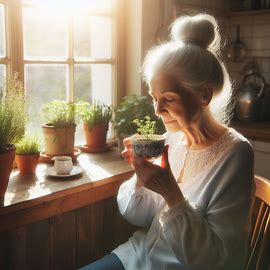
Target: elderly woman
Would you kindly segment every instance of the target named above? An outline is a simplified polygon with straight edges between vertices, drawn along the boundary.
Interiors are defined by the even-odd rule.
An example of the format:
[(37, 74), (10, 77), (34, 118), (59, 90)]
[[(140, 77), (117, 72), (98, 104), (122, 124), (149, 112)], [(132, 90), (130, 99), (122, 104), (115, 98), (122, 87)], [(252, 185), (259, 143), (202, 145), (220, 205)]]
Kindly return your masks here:
[(182, 17), (175, 22), (172, 28), (172, 40), (151, 50), (146, 57), (143, 67), (143, 72), (150, 89), (150, 93), (154, 102), (155, 113), (162, 119), (167, 130), (167, 147), (162, 158), (162, 166), (158, 166), (139, 156), (132, 154), (130, 139), (126, 139), (123, 155), (133, 166), (136, 173), (134, 177), (121, 185), (117, 198), (121, 214), (131, 223), (141, 227), (127, 242), (117, 248), (107, 257), (92, 265), (96, 267), (108, 259), (110, 267), (89, 269), (159, 270), (194, 269), (202, 270), (215, 269), (241, 270), (244, 266), (247, 253), (247, 242), (250, 230), (250, 213), (254, 195), (253, 166), (253, 152), (247, 140), (233, 129), (225, 125), (231, 93), (231, 87), (227, 72), (219, 57), (219, 36), (217, 23), (213, 17), (205, 14), (192, 16)]

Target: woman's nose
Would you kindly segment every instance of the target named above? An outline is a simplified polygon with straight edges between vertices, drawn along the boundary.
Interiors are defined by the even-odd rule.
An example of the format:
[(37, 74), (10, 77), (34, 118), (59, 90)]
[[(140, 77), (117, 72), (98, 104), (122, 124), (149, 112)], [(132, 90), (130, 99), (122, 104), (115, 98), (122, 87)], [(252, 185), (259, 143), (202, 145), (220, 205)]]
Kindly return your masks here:
[(157, 116), (160, 116), (166, 111), (164, 107), (162, 102), (160, 101), (155, 101), (154, 107), (155, 113)]

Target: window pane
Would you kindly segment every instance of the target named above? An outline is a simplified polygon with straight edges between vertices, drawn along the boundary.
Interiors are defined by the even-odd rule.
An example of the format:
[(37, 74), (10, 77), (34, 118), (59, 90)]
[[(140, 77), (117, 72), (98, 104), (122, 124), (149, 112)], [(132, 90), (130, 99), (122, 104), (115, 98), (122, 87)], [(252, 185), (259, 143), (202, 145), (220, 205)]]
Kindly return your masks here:
[(81, 17), (74, 19), (74, 55), (77, 59), (93, 57), (92, 58), (112, 58), (112, 21), (110, 17), (92, 16), (81, 16)]
[(4, 65), (0, 65), (0, 93), (1, 91), (1, 90), (5, 82), (6, 76), (6, 66)]
[[(76, 64), (75, 67), (75, 101), (90, 101), (96, 100), (107, 105), (112, 105), (112, 66), (108, 64)], [(80, 145), (85, 143), (85, 139), (83, 134), (82, 125), (78, 125), (76, 129), (76, 144)], [(107, 134), (107, 138), (111, 138), (112, 136), (111, 124)]]
[(4, 57), (6, 56), (5, 47), (5, 12), (4, 5), (2, 4), (0, 4), (0, 57)]
[(95, 99), (104, 104), (111, 105), (112, 103), (112, 66), (108, 64), (76, 64), (75, 67), (75, 102), (82, 100), (91, 101)]
[(25, 77), (26, 93), (26, 97), (28, 104), (28, 110), (30, 117), (31, 122), (28, 128), (32, 131), (40, 129), (41, 124), (43, 123), (42, 110), (44, 104), (53, 100), (58, 99), (66, 99), (67, 87), (67, 72), (68, 70), (67, 65), (49, 65), (27, 64), (25, 67)]
[(112, 8), (112, 1), (114, 0), (68, 0), (70, 1), (62, 0), (23, 0), (22, 2), (25, 4), (32, 4), (45, 7), (52, 7), (61, 8), (62, 10), (66, 8), (69, 9), (84, 8), (88, 8), (93, 9), (99, 11), (110, 11)]
[(67, 58), (67, 19), (65, 16), (49, 11), (39, 11), (34, 9), (28, 8), (23, 8), (23, 24), (24, 46), (24, 58), (27, 59), (52, 59)]

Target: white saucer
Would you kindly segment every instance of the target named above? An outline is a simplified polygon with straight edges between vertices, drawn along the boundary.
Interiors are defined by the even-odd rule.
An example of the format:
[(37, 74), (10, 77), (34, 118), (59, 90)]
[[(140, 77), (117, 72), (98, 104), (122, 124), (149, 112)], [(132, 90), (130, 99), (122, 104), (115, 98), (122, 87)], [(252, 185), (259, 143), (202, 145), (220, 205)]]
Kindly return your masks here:
[(47, 176), (60, 177), (69, 177), (77, 175), (81, 173), (82, 172), (82, 168), (78, 166), (73, 166), (73, 167), (70, 173), (65, 175), (61, 175), (56, 173), (54, 169), (54, 167), (51, 167), (47, 168), (46, 173)]

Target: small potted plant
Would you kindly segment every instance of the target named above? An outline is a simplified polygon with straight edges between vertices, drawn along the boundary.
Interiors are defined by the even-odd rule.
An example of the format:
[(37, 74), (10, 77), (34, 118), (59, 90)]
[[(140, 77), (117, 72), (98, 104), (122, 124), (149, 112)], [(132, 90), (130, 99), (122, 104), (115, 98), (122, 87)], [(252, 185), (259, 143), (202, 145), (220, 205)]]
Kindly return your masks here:
[(114, 118), (113, 125), (117, 135), (118, 143), (120, 150), (122, 150), (123, 146), (122, 142), (125, 137), (128, 137), (135, 133), (136, 133), (137, 129), (136, 124), (132, 121), (135, 119), (143, 120), (146, 115), (149, 115), (154, 122), (155, 120), (155, 132), (158, 134), (162, 134), (165, 132), (165, 128), (163, 124), (161, 119), (160, 119), (155, 115), (153, 106), (150, 100), (145, 96), (129, 95), (124, 97), (119, 105), (115, 108), (114, 113)]
[(33, 174), (35, 173), (39, 158), (39, 152), (40, 154), (39, 148), (39, 144), (37, 138), (28, 136), (24, 136), (23, 138), (16, 143), (16, 156), (15, 158), (17, 166), (21, 174)]
[(45, 140), (45, 153), (47, 156), (66, 155), (73, 155), (74, 151), (74, 141), (76, 126), (76, 107), (75, 103), (62, 100), (55, 100), (44, 105), (43, 111), (46, 122), (42, 127)]
[(156, 122), (151, 120), (150, 115), (146, 115), (143, 120), (136, 119), (133, 121), (137, 127), (137, 131), (138, 133), (132, 136), (131, 135), (132, 146), (133, 150), (135, 153), (147, 158), (155, 158), (161, 155), (164, 149), (165, 141), (165, 137), (164, 135), (154, 134), (155, 130), (155, 126)]
[(108, 125), (112, 118), (112, 110), (111, 106), (103, 105), (105, 104), (99, 104), (96, 100), (91, 104), (88, 102), (79, 102), (77, 105), (77, 111), (83, 122), (84, 133), (86, 140), (86, 144), (81, 147), (82, 151), (91, 152), (102, 152), (108, 149), (106, 142), (106, 138), (108, 129)]
[(0, 91), (0, 200), (2, 201), (7, 188), (10, 175), (13, 166), (13, 162), (15, 157), (15, 143), (23, 136), (26, 120), (26, 114), (24, 93), (24, 89), (21, 83), (18, 79), (18, 73), (14, 73), (16, 74), (9, 80), (7, 82)]

